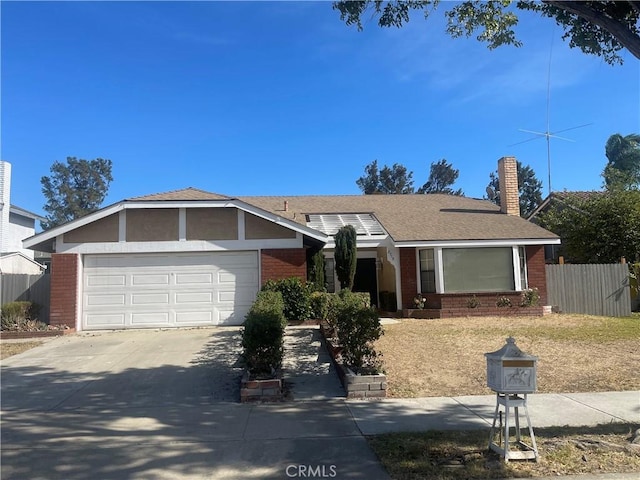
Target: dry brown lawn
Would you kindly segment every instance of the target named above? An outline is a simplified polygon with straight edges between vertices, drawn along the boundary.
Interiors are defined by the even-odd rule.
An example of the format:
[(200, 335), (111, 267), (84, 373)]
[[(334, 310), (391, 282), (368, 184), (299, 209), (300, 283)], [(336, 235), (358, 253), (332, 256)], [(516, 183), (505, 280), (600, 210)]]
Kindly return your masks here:
[(2, 359), (18, 354), (42, 344), (42, 341), (20, 341), (16, 342), (8, 341), (0, 341), (0, 359)]
[(561, 314), (555, 314), (542, 317), (524, 318), (495, 317), (442, 319), (431, 320), (403, 319), (400, 323), (384, 325), (384, 334), (376, 345), (383, 355), (384, 367), (388, 377), (389, 395), (393, 397), (414, 397), (492, 394), (486, 385), (486, 361), (483, 353), (495, 351), (503, 346), (508, 335), (515, 337), (517, 345), (527, 353), (538, 356), (538, 391), (543, 393), (558, 392), (587, 392), (640, 390), (640, 317), (616, 318)]

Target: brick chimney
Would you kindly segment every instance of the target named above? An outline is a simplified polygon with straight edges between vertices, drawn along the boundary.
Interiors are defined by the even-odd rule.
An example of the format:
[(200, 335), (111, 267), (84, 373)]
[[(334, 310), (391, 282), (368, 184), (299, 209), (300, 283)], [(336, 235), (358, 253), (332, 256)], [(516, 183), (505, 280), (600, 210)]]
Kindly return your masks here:
[(517, 163), (515, 157), (502, 157), (498, 162), (498, 169), (501, 211), (509, 215), (520, 216), (519, 195), (517, 169)]

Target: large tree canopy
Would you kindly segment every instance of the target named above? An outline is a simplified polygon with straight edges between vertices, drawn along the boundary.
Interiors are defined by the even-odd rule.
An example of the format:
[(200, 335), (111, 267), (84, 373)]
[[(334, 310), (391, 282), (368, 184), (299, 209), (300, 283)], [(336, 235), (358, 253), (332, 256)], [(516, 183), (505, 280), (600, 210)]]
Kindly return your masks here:
[(446, 159), (441, 159), (440, 161), (431, 163), (429, 177), (426, 183), (418, 189), (417, 193), (423, 194), (436, 193), (447, 194), (459, 196), (463, 195), (462, 189), (453, 190), (451, 187), (456, 181), (459, 175), (459, 170), (454, 168), (452, 164), (448, 163)]
[[(464, 36), (469, 37), (476, 33), (477, 40), (486, 42), (490, 50), (503, 45), (521, 46), (521, 42), (517, 38), (514, 29), (518, 22), (517, 10), (532, 11), (552, 19), (564, 29), (563, 39), (568, 40), (570, 46), (580, 48), (584, 53), (602, 57), (608, 64), (623, 63), (619, 52), (625, 48), (640, 60), (640, 1), (567, 1), (495, 0), (490, 1), (462, 1), (444, 12), (448, 22), (446, 32), (454, 38)], [(378, 25), (385, 27), (401, 27), (408, 22), (412, 11), (422, 11), (426, 19), (438, 7), (440, 0), (385, 1), (377, 0), (339, 1), (333, 3), (333, 8), (340, 12), (340, 18), (348, 25), (355, 25), (362, 30), (362, 19), (371, 16), (378, 19)]]
[[(519, 161), (517, 161), (517, 169), (519, 196), (520, 215), (526, 219), (542, 202), (542, 182), (536, 178), (534, 170), (528, 165), (524, 165)], [(487, 190), (487, 199), (500, 206), (500, 192), (498, 171), (490, 173), (490, 181)]]
[(557, 234), (562, 238), (561, 253), (570, 261), (576, 263), (616, 263), (623, 257), (631, 261), (640, 261), (640, 190), (617, 190), (590, 196), (587, 200), (581, 200), (577, 197), (567, 197), (562, 204), (558, 204), (538, 217), (540, 225)]
[(640, 184), (640, 134), (632, 134), (625, 136), (618, 134), (611, 135), (605, 145), (605, 152), (608, 162), (603, 172), (603, 175), (607, 189), (621, 188), (626, 189), (637, 188)]
[(375, 160), (365, 167), (365, 175), (355, 181), (364, 194), (405, 194), (414, 192), (412, 176), (413, 172), (407, 172), (407, 168), (400, 164), (395, 163), (392, 167), (384, 166), (379, 172), (378, 167), (377, 160)]
[(73, 157), (67, 157), (66, 164), (55, 161), (51, 168), (52, 176), (45, 176), (41, 177), (42, 191), (47, 201), (43, 208), (47, 212), (46, 221), (40, 223), (42, 228), (46, 230), (88, 214), (98, 209), (106, 196), (110, 183), (113, 179), (111, 174), (112, 164), (111, 160), (99, 158), (90, 161)]

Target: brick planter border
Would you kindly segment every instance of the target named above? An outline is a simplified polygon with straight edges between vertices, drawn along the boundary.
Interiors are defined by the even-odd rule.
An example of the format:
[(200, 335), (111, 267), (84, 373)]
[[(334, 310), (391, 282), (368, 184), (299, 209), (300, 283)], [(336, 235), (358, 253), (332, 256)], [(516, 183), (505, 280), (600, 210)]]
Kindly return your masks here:
[(240, 399), (241, 403), (262, 402), (278, 402), (283, 401), (284, 397), (283, 378), (263, 379), (251, 379), (248, 371), (245, 369), (241, 382)]
[(30, 332), (16, 331), (0, 331), (0, 339), (4, 340), (19, 339), (34, 339), (61, 336), (73, 334), (77, 331), (74, 329), (65, 329), (63, 330), (47, 330)]
[(320, 329), (327, 349), (345, 390), (347, 399), (368, 399), (385, 398), (387, 395), (387, 380), (386, 375), (382, 374), (368, 375), (360, 375), (356, 374), (343, 364), (340, 357), (341, 348), (333, 344), (332, 339), (327, 337), (327, 332), (322, 324)]

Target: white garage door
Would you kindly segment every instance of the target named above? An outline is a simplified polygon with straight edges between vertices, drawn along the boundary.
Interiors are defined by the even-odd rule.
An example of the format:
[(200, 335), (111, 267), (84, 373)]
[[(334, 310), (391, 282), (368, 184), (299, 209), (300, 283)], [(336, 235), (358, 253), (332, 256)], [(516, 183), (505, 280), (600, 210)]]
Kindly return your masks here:
[(246, 314), (254, 300), (259, 287), (257, 251), (243, 252), (217, 252), (174, 254), (142, 254), (88, 255), (84, 256), (83, 309), (82, 316), (83, 330), (100, 329), (148, 328), (214, 325), (238, 325), (242, 323)]

